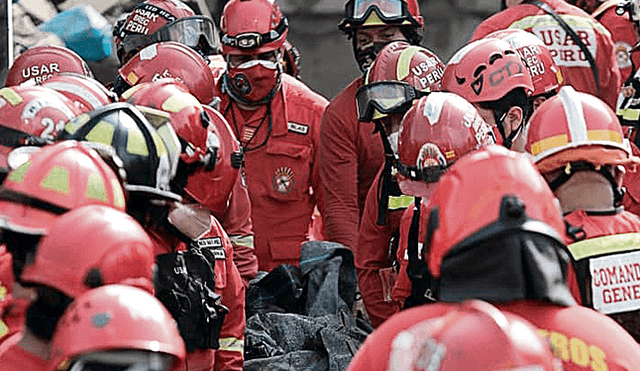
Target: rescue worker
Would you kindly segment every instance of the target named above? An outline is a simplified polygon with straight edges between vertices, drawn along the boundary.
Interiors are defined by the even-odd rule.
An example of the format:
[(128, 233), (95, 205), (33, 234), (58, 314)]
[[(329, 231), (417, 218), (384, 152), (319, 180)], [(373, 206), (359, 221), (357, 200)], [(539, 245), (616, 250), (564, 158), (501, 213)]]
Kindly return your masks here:
[[(333, 98), (323, 114), (317, 161), (325, 202), (325, 239), (340, 243), (350, 248), (355, 248), (357, 243), (358, 230), (367, 194), (384, 160), (383, 148), (373, 131), (374, 125), (358, 121), (355, 95), (357, 90), (364, 85), (364, 76), (358, 76), (343, 91)], [(419, 45), (422, 38), (424, 23), (417, 0), (377, 0), (373, 1), (349, 0), (345, 5), (345, 16), (338, 27), (351, 39), (354, 56), (363, 74), (385, 44), (395, 41), (406, 41), (413, 45)]]
[(381, 51), (365, 76), (364, 86), (357, 91), (356, 96), (359, 120), (364, 123), (373, 122), (382, 142), (385, 154), (385, 163), (381, 167), (367, 195), (359, 230), (358, 244), (352, 248), (358, 279), (359, 288), (370, 320), (375, 327), (397, 310), (386, 300), (385, 289), (391, 287), (393, 278), (391, 262), (388, 258), (390, 246), (398, 241), (393, 239), (397, 231), (402, 213), (413, 200), (409, 197), (403, 195), (393, 174), (396, 168), (398, 133), (403, 116), (416, 100), (434, 90), (438, 90), (444, 66), (437, 56), (427, 49), (399, 41), (387, 44)]
[[(27, 309), (23, 332), (15, 334), (0, 346), (0, 363), (4, 371), (23, 370), (48, 371), (52, 337), (57, 324), (64, 311), (74, 299), (90, 289), (107, 284), (121, 283), (140, 287), (151, 293), (153, 289), (153, 272), (154, 268), (153, 243), (147, 234), (135, 220), (123, 212), (104, 205), (87, 205), (70, 211), (57, 218), (39, 244), (31, 262), (27, 263), (20, 277), (21, 282), (34, 288), (36, 295)], [(13, 172), (24, 171), (27, 163)]]
[(442, 312), (428, 319), (417, 321), (412, 316), (416, 310), (407, 310), (393, 317), (386, 323), (367, 337), (349, 365), (346, 371), (388, 371), (431, 370), (446, 371), (475, 370), (480, 371), (533, 369), (543, 371), (557, 371), (559, 362), (554, 356), (548, 343), (536, 333), (536, 328), (523, 318), (508, 312), (503, 312), (485, 301), (471, 300), (458, 304), (433, 304), (429, 306), (432, 312)]
[[(618, 206), (622, 200), (621, 181), (626, 169), (634, 172), (640, 159), (632, 155), (617, 118), (613, 111), (599, 99), (587, 94), (577, 92), (570, 87), (563, 87), (557, 97), (548, 100), (532, 118), (527, 140), (527, 150), (534, 158), (537, 168), (543, 175), (559, 201), (564, 213), (564, 220), (569, 226), (567, 244), (574, 268), (569, 277), (569, 284), (578, 302), (610, 316), (623, 326), (636, 340), (640, 342), (640, 299), (631, 294), (635, 278), (626, 274), (625, 268), (640, 263), (640, 218)], [(566, 138), (559, 141), (553, 138)], [(613, 271), (613, 276), (607, 275)]]
[(626, 17), (620, 17), (617, 10), (617, 5), (621, 2), (618, 0), (571, 0), (567, 2), (580, 8), (600, 22), (610, 32), (614, 45), (614, 49), (623, 82), (630, 78), (640, 66), (640, 55), (631, 51), (637, 43), (637, 38), (633, 23), (629, 21)]
[(129, 370), (133, 369), (155, 371), (176, 371), (185, 361), (185, 347), (171, 314), (166, 309), (154, 296), (143, 290), (123, 285), (113, 284), (90, 290), (76, 299), (63, 314), (54, 333), (52, 341), (49, 371), (108, 369), (112, 368)]
[[(188, 152), (188, 146), (184, 148), (170, 123), (170, 115), (165, 112), (139, 106), (135, 107), (127, 103), (113, 103), (68, 123), (58, 137), (59, 140), (72, 139), (92, 141), (111, 145), (121, 159), (129, 177), (125, 189), (127, 193), (127, 213), (134, 217), (153, 238), (157, 262), (174, 252), (188, 251), (194, 248), (208, 249), (216, 260), (212, 262), (215, 279), (215, 288), (207, 287), (221, 297), (221, 303), (210, 304), (217, 310), (221, 304), (228, 309), (229, 315), (210, 319), (207, 325), (218, 326), (215, 333), (197, 333), (193, 336), (215, 336), (219, 343), (218, 350), (210, 343), (205, 346), (191, 345), (198, 342), (203, 338), (185, 338), (186, 334), (181, 327), (181, 334), (188, 345), (187, 362), (190, 371), (219, 370), (241, 370), (243, 362), (243, 349), (245, 322), (244, 307), (244, 286), (240, 275), (233, 261), (233, 248), (227, 235), (217, 220), (207, 211), (200, 213), (181, 202), (185, 184), (172, 182), (185, 176), (181, 172), (186, 171), (186, 162), (200, 160), (199, 155)], [(185, 139), (189, 131), (202, 133), (207, 131), (199, 121), (184, 122), (178, 121), (177, 126)], [(210, 309), (202, 303), (192, 303), (191, 308), (198, 313), (172, 313), (179, 323), (187, 317), (201, 318), (204, 311)], [(206, 134), (189, 136), (189, 141), (206, 154)], [(129, 138), (137, 138), (134, 146)], [(146, 116), (154, 122), (153, 126)]]
[[(621, 83), (621, 78), (613, 42), (609, 31), (582, 10), (561, 0), (511, 0), (506, 3), (507, 8), (483, 21), (474, 31), (471, 41), (480, 39), (495, 31), (510, 28), (522, 29), (538, 36), (549, 50), (554, 58), (556, 64), (561, 70), (566, 84), (574, 86), (576, 90), (596, 95), (606, 102), (610, 107), (614, 108)], [(550, 12), (554, 13), (573, 31), (567, 31)], [(571, 32), (576, 36), (575, 41)]]
[(327, 102), (324, 98), (293, 77), (283, 73), (280, 51), (286, 39), (288, 28), (287, 20), (276, 3), (268, 0), (232, 0), (226, 4), (221, 18), (222, 52), (228, 67), (215, 88), (216, 94), (221, 98), (220, 111), (231, 126), (245, 153), (245, 165), (243, 171), (251, 202), (251, 214), (255, 237), (255, 248), (260, 270), (269, 271), (283, 263), (299, 266), (300, 262), (301, 244), (307, 241), (312, 214), (315, 206), (322, 212), (322, 197), (317, 174), (316, 155), (319, 139), (320, 119)]
[(34, 46), (18, 56), (13, 62), (8, 70), (4, 86), (13, 86), (18, 85), (26, 81), (31, 80), (37, 83), (41, 83), (58, 74), (65, 72), (74, 73), (93, 78), (93, 74), (86, 62), (76, 53), (70, 49), (64, 47), (53, 45), (47, 45), (45, 46)]
[(153, 82), (142, 83), (125, 92), (122, 97), (130, 103), (163, 110), (171, 115), (171, 121), (184, 149), (185, 153), (181, 154), (182, 162), (186, 168), (181, 179), (174, 179), (174, 183), (180, 183), (177, 188), (184, 188), (185, 202), (197, 209), (204, 207), (219, 221), (233, 244), (233, 259), (243, 279), (246, 287), (258, 272), (258, 264), (254, 249), (254, 238), (251, 217), (251, 207), (247, 190), (239, 172), (243, 159), (243, 155), (238, 142), (229, 125), (219, 112), (207, 106), (202, 106), (183, 84), (171, 79), (161, 79)]
[(519, 151), (523, 151), (525, 140), (526, 124), (532, 109), (530, 97), (534, 88), (531, 76), (525, 63), (515, 49), (505, 41), (492, 38), (486, 38), (468, 44), (456, 52), (446, 65), (443, 76), (441, 90), (458, 94), (474, 105), (484, 120), (499, 133), (498, 142), (507, 148)]
[[(501, 310), (521, 316), (538, 328), (538, 333), (549, 340), (557, 358), (562, 360), (562, 370), (575, 371), (588, 369), (611, 370), (635, 370), (640, 359), (640, 346), (621, 326), (604, 314), (576, 304), (567, 285), (566, 274), (569, 261), (563, 239), (566, 228), (555, 197), (542, 176), (527, 155), (507, 150), (499, 146), (488, 146), (460, 159), (441, 177), (426, 206), (421, 209), (419, 217), (414, 219), (422, 249), (420, 254), (426, 272), (424, 285), (431, 290), (434, 299), (446, 303), (456, 303), (471, 299), (487, 300)], [(381, 328), (388, 326), (396, 333), (417, 322), (440, 315), (442, 309), (440, 305), (427, 304), (408, 310), (406, 315), (412, 318), (411, 323), (389, 319)], [(381, 353), (390, 348), (391, 339), (380, 340), (377, 349)]]

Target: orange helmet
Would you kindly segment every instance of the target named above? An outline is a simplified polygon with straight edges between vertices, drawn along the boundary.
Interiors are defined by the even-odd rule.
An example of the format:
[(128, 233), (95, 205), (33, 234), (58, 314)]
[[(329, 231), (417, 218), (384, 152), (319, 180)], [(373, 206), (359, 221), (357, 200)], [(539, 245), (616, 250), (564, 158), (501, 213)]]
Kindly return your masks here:
[(554, 371), (561, 368), (559, 360), (555, 359), (549, 343), (539, 336), (536, 327), (517, 315), (505, 312), (484, 301), (473, 300), (454, 306), (445, 314), (419, 323), (397, 334), (392, 342), (388, 370), (393, 371), (431, 370), (446, 371), (473, 370), (480, 371), (509, 370), (519, 370)]
[(137, 54), (118, 70), (119, 75), (114, 83), (114, 89), (119, 95), (131, 87), (142, 82), (150, 82), (162, 78), (172, 78), (186, 85), (191, 93), (203, 104), (209, 104), (214, 100), (213, 87), (215, 83), (213, 75), (205, 59), (196, 52), (180, 43), (172, 42), (160, 42), (146, 47)]
[(359, 89), (356, 96), (359, 120), (367, 122), (382, 117), (391, 112), (405, 112), (413, 102), (425, 93), (439, 89), (444, 66), (438, 57), (428, 49), (418, 46), (413, 46), (406, 42), (398, 41), (386, 45), (380, 52), (365, 76), (364, 86)]
[(404, 116), (399, 134), (398, 147), (399, 162), (398, 167), (398, 182), (403, 194), (421, 197), (428, 197), (437, 181), (450, 165), (466, 154), (484, 145), (496, 143), (493, 131), (484, 121), (473, 106), (462, 98), (455, 94), (442, 92), (434, 92), (429, 95), (420, 99)]
[(286, 17), (281, 13), (280, 8), (274, 0), (231, 0), (224, 7), (220, 23), (222, 38), (221, 38), (223, 54), (259, 54), (280, 49), (284, 45), (288, 31), (288, 22)]
[(563, 80), (562, 74), (558, 66), (556, 65), (550, 52), (541, 40), (533, 34), (523, 30), (517, 29), (507, 29), (492, 32), (485, 38), (495, 38), (503, 40), (509, 43), (520, 55), (525, 62), (529, 70), (532, 79), (533, 87), (533, 91), (532, 95), (535, 96), (556, 92), (562, 84)]
[(19, 233), (41, 235), (45, 234), (52, 222), (61, 214), (81, 206), (93, 204), (104, 205), (123, 211), (125, 210), (125, 199), (121, 181), (111, 168), (101, 159), (97, 152), (75, 141), (66, 141), (55, 145), (47, 146), (32, 154), (28, 161), (18, 167), (10, 173), (0, 189), (0, 227), (12, 230)]
[(110, 366), (125, 369), (148, 370), (165, 369), (166, 365), (172, 366), (170, 370), (175, 371), (183, 364), (186, 354), (185, 347), (174, 320), (162, 303), (149, 293), (132, 287), (115, 284), (91, 290), (77, 298), (67, 309), (58, 324), (52, 342), (51, 358), (53, 367), (57, 370), (82, 369), (87, 364)]
[(446, 65), (442, 81), (442, 90), (452, 92), (461, 96), (471, 103), (488, 102), (499, 100), (512, 90), (519, 87), (524, 88), (529, 95), (533, 90), (533, 83), (526, 65), (519, 55), (506, 41), (490, 38), (485, 38), (468, 44), (455, 53)]
[(150, 238), (144, 230), (132, 217), (121, 211), (101, 205), (88, 205), (70, 211), (59, 217), (50, 227), (48, 232), (39, 243), (33, 261), (25, 266), (21, 278), (24, 283), (50, 287), (60, 291), (71, 298), (75, 298), (90, 289), (107, 284), (122, 283), (138, 286), (153, 293), (154, 245)]
[(205, 56), (211, 54), (218, 54), (220, 47), (218, 32), (212, 20), (200, 15), (196, 15), (192, 9), (184, 3), (178, 0), (148, 0), (137, 5), (129, 15), (115, 25), (114, 32), (117, 55), (121, 64), (125, 63), (134, 55), (145, 47), (151, 44), (164, 41), (175, 41), (190, 47)]
[(454, 251), (460, 251), (488, 238), (505, 233), (524, 231), (545, 235), (561, 244), (565, 227), (558, 203), (546, 182), (526, 155), (510, 151), (500, 146), (495, 145), (485, 147), (465, 156), (454, 164), (440, 179), (430, 199), (427, 207), (429, 211), (422, 222), (428, 226), (430, 237), (429, 270), (435, 277), (439, 277), (444, 257)]
[(189, 196), (212, 212), (220, 213), (226, 210), (227, 201), (234, 185), (237, 179), (239, 170), (243, 163), (243, 152), (229, 124), (219, 112), (208, 106), (203, 106), (210, 119), (209, 130), (213, 132), (219, 141), (216, 153), (215, 166), (212, 171), (204, 171), (204, 169), (200, 169), (189, 175), (185, 191)]
[(8, 155), (15, 148), (28, 145), (43, 145), (51, 142), (60, 128), (72, 118), (80, 114), (80, 110), (71, 101), (61, 94), (50, 89), (36, 86), (14, 86), (0, 89), (0, 138), (0, 167), (8, 167)]
[(45, 81), (41, 85), (58, 92), (70, 99), (81, 112), (88, 112), (96, 109), (104, 105), (117, 101), (117, 97), (114, 93), (110, 91), (99, 82), (92, 78), (76, 74), (68, 73), (61, 73)]
[(29, 49), (16, 58), (8, 72), (6, 77), (5, 86), (11, 86), (18, 85), (28, 80), (33, 79), (37, 84), (45, 81), (58, 73), (67, 72), (75, 73), (90, 77), (94, 77), (86, 62), (80, 56), (70, 49), (58, 46), (49, 45), (47, 46), (36, 46)]
[(526, 151), (532, 154), (537, 167), (543, 174), (559, 168), (564, 168), (570, 163), (585, 162), (597, 165), (626, 165), (637, 163), (638, 159), (631, 154), (631, 149), (622, 132), (621, 126), (615, 114), (609, 106), (597, 97), (581, 92), (577, 92), (570, 86), (562, 87), (557, 95), (543, 103), (544, 109), (537, 110), (531, 118), (527, 138)]

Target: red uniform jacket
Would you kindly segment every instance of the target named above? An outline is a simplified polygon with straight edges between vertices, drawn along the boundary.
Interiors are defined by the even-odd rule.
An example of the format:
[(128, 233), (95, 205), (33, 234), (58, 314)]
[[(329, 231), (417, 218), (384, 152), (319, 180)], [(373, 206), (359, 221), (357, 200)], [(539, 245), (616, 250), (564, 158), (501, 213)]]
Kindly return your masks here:
[(22, 332), (14, 334), (0, 345), (0, 369), (3, 371), (49, 371), (53, 368), (49, 361), (45, 359), (26, 351), (23, 347), (18, 344), (22, 337)]
[[(270, 103), (271, 116), (268, 112), (266, 104), (253, 111), (242, 110), (225, 94), (217, 93), (222, 99), (220, 109), (243, 145), (245, 152), (245, 178), (251, 202), (253, 227), (255, 238), (255, 250), (258, 257), (259, 269), (268, 271), (283, 263), (299, 266), (301, 246), (307, 239), (312, 215), (316, 202), (322, 212), (322, 200), (315, 160), (319, 137), (321, 116), (328, 101), (291, 76), (283, 74), (281, 88)], [(221, 88), (220, 82), (216, 87)]]
[(628, 15), (620, 16), (616, 15), (616, 5), (620, 2), (616, 0), (610, 0), (604, 2), (592, 15), (608, 29), (615, 44), (614, 49), (620, 70), (621, 74), (622, 82), (626, 81), (634, 72), (633, 65), (637, 68), (640, 68), (640, 53), (630, 53), (631, 48), (638, 42), (636, 33), (633, 24), (629, 19)]
[(569, 240), (567, 248), (574, 263), (569, 275), (569, 286), (576, 301), (610, 316), (617, 321), (638, 340), (640, 340), (640, 219), (635, 215), (620, 209), (613, 213), (588, 213), (583, 210), (575, 211), (565, 216), (565, 220), (571, 225), (582, 229), (584, 238), (576, 242)]
[[(373, 326), (377, 327), (392, 314), (396, 313), (399, 309), (398, 305), (392, 300), (391, 291), (397, 274), (392, 269), (389, 261), (395, 258), (395, 252), (390, 246), (393, 237), (398, 238), (401, 218), (408, 205), (413, 202), (413, 197), (401, 195), (396, 197), (390, 196), (387, 212), (387, 225), (377, 225), (379, 204), (378, 189), (382, 167), (368, 193), (359, 229), (359, 237), (357, 247), (353, 248), (356, 269), (358, 277), (358, 285), (369, 317)], [(393, 252), (393, 257), (388, 255)]]
[[(557, 305), (530, 301), (508, 303), (492, 303), (502, 310), (511, 312), (524, 318), (538, 328), (539, 334), (549, 339), (555, 354), (562, 361), (563, 371), (627, 371), (636, 370), (640, 361), (640, 347), (626, 331), (608, 317), (588, 308), (577, 306), (565, 307)], [(349, 371), (387, 371), (393, 341), (399, 333), (423, 321), (444, 315), (452, 308), (451, 304), (438, 303), (425, 305), (403, 311), (390, 318), (371, 334), (367, 338), (358, 351), (347, 369)]]
[(384, 162), (384, 153), (382, 144), (377, 134), (372, 133), (375, 128), (373, 123), (358, 122), (355, 96), (356, 92), (363, 84), (363, 80), (360, 76), (352, 82), (339, 94), (331, 102), (327, 107), (322, 118), (321, 137), (317, 160), (325, 199), (325, 208), (324, 217), (326, 238), (352, 248), (356, 247), (359, 223), (364, 207), (366, 196), (378, 170)]
[(551, 6), (578, 35), (594, 57), (598, 71), (600, 91), (596, 92), (596, 85), (589, 62), (580, 49), (553, 18), (535, 5), (529, 4), (521, 4), (510, 7), (488, 18), (477, 27), (471, 40), (476, 40), (484, 37), (494, 31), (511, 28), (523, 29), (536, 35), (544, 42), (562, 72), (565, 84), (571, 85), (578, 91), (590, 93), (599, 97), (614, 109), (621, 84), (621, 79), (612, 38), (608, 30), (582, 10), (561, 0), (540, 0)]
[[(233, 370), (242, 371), (244, 358), (243, 354), (245, 323), (245, 288), (241, 277), (233, 261), (233, 248), (228, 236), (219, 223), (214, 217), (210, 217), (211, 221), (211, 230), (193, 243), (202, 246), (210, 246), (209, 240), (219, 239), (222, 243), (223, 249), (215, 249), (225, 253), (216, 253), (215, 275), (216, 285), (215, 292), (222, 296), (222, 304), (228, 308), (229, 312), (225, 317), (220, 333), (220, 347), (216, 350), (197, 350), (187, 354), (188, 371)], [(187, 249), (186, 244), (180, 241), (168, 241), (151, 233), (150, 235), (155, 239), (157, 248), (156, 255), (177, 251), (183, 251)]]

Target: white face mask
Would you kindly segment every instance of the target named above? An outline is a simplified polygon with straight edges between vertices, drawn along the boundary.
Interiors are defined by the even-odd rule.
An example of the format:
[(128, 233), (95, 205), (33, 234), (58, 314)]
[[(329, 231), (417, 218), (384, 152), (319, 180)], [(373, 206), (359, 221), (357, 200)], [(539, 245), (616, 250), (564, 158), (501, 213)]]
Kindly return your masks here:
[(387, 138), (394, 153), (394, 154), (398, 154), (398, 147), (399, 131), (396, 131), (396, 132), (389, 134)]

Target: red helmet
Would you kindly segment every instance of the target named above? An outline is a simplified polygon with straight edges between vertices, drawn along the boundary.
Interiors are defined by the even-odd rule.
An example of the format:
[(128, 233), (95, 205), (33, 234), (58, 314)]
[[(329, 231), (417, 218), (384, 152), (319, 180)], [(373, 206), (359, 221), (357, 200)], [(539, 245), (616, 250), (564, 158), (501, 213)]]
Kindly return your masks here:
[(147, 46), (142, 50), (117, 71), (119, 75), (114, 84), (115, 92), (120, 94), (132, 86), (144, 82), (150, 82), (162, 78), (172, 78), (186, 85), (191, 93), (203, 104), (209, 104), (214, 100), (213, 87), (215, 83), (213, 75), (204, 58), (190, 48), (175, 42), (161, 42)]
[(218, 32), (212, 20), (203, 16), (198, 15), (183, 2), (176, 0), (148, 0), (137, 5), (127, 17), (115, 26), (114, 30), (117, 55), (121, 63), (126, 63), (132, 56), (143, 48), (151, 44), (163, 41), (174, 41), (188, 46), (205, 55), (219, 53), (220, 44)]
[(454, 54), (446, 66), (442, 80), (442, 90), (456, 93), (472, 103), (497, 101), (516, 88), (523, 87), (529, 96), (533, 89), (533, 85), (531, 77), (525, 64), (518, 53), (505, 41), (491, 38), (486, 38), (468, 44)]
[[(155, 364), (166, 355), (168, 364), (173, 366), (171, 370), (176, 371), (183, 362), (186, 355), (185, 346), (174, 320), (163, 304), (151, 294), (133, 287), (122, 285), (108, 285), (87, 292), (76, 299), (65, 312), (58, 324), (52, 342), (51, 352), (52, 366), (57, 370), (66, 370), (77, 364), (92, 363), (119, 366), (125, 369), (149, 369), (132, 367), (146, 365), (155, 360)], [(124, 351), (135, 351), (128, 353), (121, 353)], [(126, 354), (134, 357), (122, 357)]]
[(615, 114), (609, 106), (597, 97), (581, 92), (576, 92), (570, 85), (561, 88), (557, 95), (549, 99), (540, 106), (545, 108), (536, 110), (530, 120), (525, 150), (533, 155), (534, 160), (540, 172), (546, 173), (559, 168), (564, 168), (570, 163), (586, 162), (595, 165), (626, 165), (637, 163), (639, 159), (632, 155), (630, 147), (623, 134), (621, 126)]
[(491, 145), (468, 154), (455, 163), (439, 180), (427, 206), (429, 210), (421, 222), (428, 226), (427, 234), (432, 236), (429, 246), (429, 271), (436, 277), (440, 276), (440, 270), (443, 259), (453, 249), (459, 250), (490, 237), (519, 230), (532, 232), (547, 236), (562, 244), (565, 227), (558, 203), (546, 182), (527, 155), (511, 151), (501, 146)]
[(374, 119), (381, 118), (392, 112), (405, 112), (415, 100), (421, 96), (420, 92), (429, 92), (439, 89), (444, 66), (438, 57), (428, 49), (418, 46), (413, 46), (406, 42), (398, 41), (386, 45), (380, 52), (365, 76), (364, 86), (360, 88), (356, 95), (359, 120), (368, 122)]
[(222, 36), (221, 40), (223, 54), (259, 54), (279, 49), (284, 45), (288, 31), (288, 24), (287, 19), (281, 12), (276, 2), (272, 0), (231, 0), (225, 5), (220, 23)]
[(549, 51), (542, 41), (535, 35), (526, 31), (518, 29), (506, 29), (491, 33), (485, 38), (495, 38), (503, 40), (509, 43), (520, 55), (525, 62), (532, 78), (533, 88), (532, 96), (536, 96), (552, 92), (556, 92), (562, 84), (563, 80), (562, 74), (559, 68), (555, 63)]
[(50, 89), (36, 86), (15, 86), (0, 89), (0, 167), (8, 167), (7, 159), (10, 152), (17, 147), (28, 145), (43, 145), (53, 140), (59, 129), (68, 121), (81, 113), (70, 100), (61, 94)]
[[(349, 33), (360, 27), (392, 25), (407, 26), (420, 29), (424, 27), (424, 21), (420, 14), (420, 8), (417, 0), (348, 0), (345, 5), (345, 16), (338, 27), (344, 32)], [(413, 40), (409, 39), (412, 44), (418, 44), (421, 39)]]
[(71, 298), (75, 298), (92, 288), (108, 284), (123, 283), (142, 287), (153, 293), (154, 245), (150, 238), (141, 226), (129, 215), (113, 208), (100, 205), (87, 205), (70, 211), (59, 217), (51, 226), (38, 245), (33, 261), (25, 266), (21, 278), (26, 283), (47, 286), (60, 291)]
[(389, 364), (388, 371), (432, 370), (445, 371), (474, 370), (479, 371), (510, 370), (554, 371), (561, 368), (560, 362), (554, 356), (550, 346), (546, 340), (539, 336), (536, 327), (517, 315), (502, 311), (487, 302), (474, 300), (454, 306), (443, 315), (419, 323), (397, 334), (391, 344)]
[(5, 180), (0, 190), (0, 227), (27, 234), (45, 234), (52, 222), (61, 214), (81, 206), (93, 204), (104, 205), (123, 211), (125, 210), (125, 199), (121, 181), (111, 168), (101, 159), (97, 152), (82, 144), (74, 141), (67, 141), (44, 147), (31, 155), (30, 159), (11, 172)]
[(243, 154), (238, 141), (228, 123), (220, 113), (214, 109), (208, 106), (203, 106), (210, 119), (209, 130), (213, 132), (219, 141), (219, 146), (216, 152), (216, 159), (213, 171), (205, 171), (201, 169), (188, 176), (188, 182), (185, 191), (192, 198), (212, 212), (220, 212), (226, 210), (227, 201), (234, 184), (237, 179), (239, 170), (243, 162)]
[(429, 95), (420, 99), (404, 116), (399, 134), (398, 147), (399, 162), (398, 167), (398, 182), (403, 194), (421, 197), (429, 197), (437, 181), (443, 172), (453, 163), (466, 154), (484, 145), (496, 143), (494, 134), (472, 105), (462, 98), (452, 93), (434, 92)]
[(75, 73), (90, 77), (94, 77), (86, 62), (77, 54), (68, 48), (51, 45), (47, 46), (37, 46), (30, 48), (19, 56), (13, 63), (7, 74), (5, 86), (11, 86), (18, 85), (30, 79), (34, 79), (36, 83), (40, 83), (57, 74), (63, 72), (68, 72)]
[(78, 108), (82, 112), (88, 112), (96, 109), (104, 105), (117, 101), (117, 97), (99, 82), (92, 78), (76, 74), (66, 73), (61, 73), (45, 81), (40, 85), (59, 92), (71, 100)]

